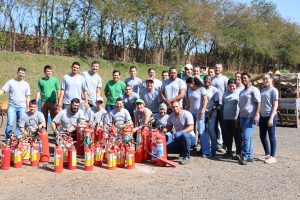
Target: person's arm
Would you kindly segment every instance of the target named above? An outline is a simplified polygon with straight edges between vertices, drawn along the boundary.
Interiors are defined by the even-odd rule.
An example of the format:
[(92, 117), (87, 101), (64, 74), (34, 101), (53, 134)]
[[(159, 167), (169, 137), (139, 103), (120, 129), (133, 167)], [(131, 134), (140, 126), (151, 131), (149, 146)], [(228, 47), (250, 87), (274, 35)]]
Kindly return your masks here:
[(259, 113), (261, 105), (261, 102), (256, 102), (257, 106), (256, 107), (256, 113), (253, 119), (253, 122), (256, 124), (258, 124), (259, 120)]
[(28, 134), (24, 127), (19, 127), (20, 132), (25, 135), (27, 135)]
[(185, 109), (188, 110), (189, 110), (190, 106), (190, 100), (187, 94), (186, 97), (186, 102)]
[(96, 92), (96, 98), (100, 97), (101, 95), (101, 88), (97, 87)]
[(273, 126), (273, 120), (275, 115), (276, 115), (278, 107), (278, 100), (274, 100), (273, 103), (272, 111), (268, 122), (268, 126), (271, 127)]
[(61, 94), (61, 90), (57, 90), (57, 102), (59, 102), (59, 99)]
[(62, 107), (63, 103), (64, 93), (64, 89), (61, 89), (59, 98), (58, 105)]
[(55, 122), (52, 121), (50, 125), (52, 129), (52, 130), (55, 135), (58, 134), (57, 128)]
[(36, 101), (38, 102), (40, 98), (40, 92), (38, 90), (36, 96)]
[(170, 104), (171, 100), (170, 102), (165, 96), (165, 89), (163, 88), (161, 88), (160, 92), (160, 96), (161, 100), (169, 106), (171, 106)]
[(2, 88), (0, 91), (0, 96), (5, 93), (5, 92)]
[(206, 111), (207, 103), (208, 105), (208, 100), (207, 95), (203, 95), (205, 96), (202, 96), (203, 105), (202, 108), (199, 113), (199, 117), (202, 121), (205, 111)]
[(46, 127), (46, 124), (44, 120), (43, 122), (42, 122), (38, 125), (38, 129), (41, 130), (41, 129)]
[(88, 109), (89, 108), (88, 99), (88, 94), (86, 89), (83, 93), (85, 100), (85, 109)]
[(180, 132), (183, 132), (188, 133), (194, 131), (194, 126), (195, 125), (191, 124), (189, 125), (184, 129)]
[(28, 112), (29, 108), (30, 96), (26, 96), (26, 109)]
[(152, 114), (152, 112), (145, 112), (144, 115), (145, 113), (145, 118), (144, 123), (147, 124), (150, 122)]
[(180, 89), (179, 92), (179, 94), (172, 99), (171, 102), (175, 100), (179, 101), (184, 97), (186, 92), (185, 91), (184, 89)]

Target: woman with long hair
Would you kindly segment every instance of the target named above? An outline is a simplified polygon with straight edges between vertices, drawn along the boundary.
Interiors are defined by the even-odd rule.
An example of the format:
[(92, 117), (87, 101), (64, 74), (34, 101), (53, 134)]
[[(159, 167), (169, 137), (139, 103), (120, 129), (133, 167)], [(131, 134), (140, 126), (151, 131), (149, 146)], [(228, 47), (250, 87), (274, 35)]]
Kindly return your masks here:
[(259, 114), (261, 103), (261, 98), (259, 90), (251, 84), (251, 76), (247, 73), (243, 72), (241, 78), (242, 78), (242, 82), (245, 87), (245, 89), (240, 92), (239, 100), (240, 116), (240, 124), (242, 131), (242, 156), (240, 160), (240, 165), (246, 165), (248, 161), (249, 162), (253, 162), (254, 151), (253, 148), (253, 131), (256, 127), (259, 121)]
[[(271, 73), (267, 73), (263, 75), (264, 86), (265, 86), (261, 91), (261, 103), (260, 114), (261, 116), (259, 122), (260, 137), (265, 153), (265, 155), (259, 158), (261, 160), (268, 164), (275, 163), (276, 161), (276, 134), (275, 129), (276, 131), (277, 116), (278, 100), (279, 94), (278, 96), (278, 91), (273, 85), (273, 76)], [(267, 135), (268, 135), (270, 143), (270, 147), (268, 142)], [(271, 146), (271, 150), (270, 152), (270, 148)]]
[[(198, 128), (199, 138), (203, 156), (210, 156), (210, 152), (208, 142), (208, 137), (207, 133), (204, 132), (205, 128), (205, 114), (207, 103), (207, 95), (205, 90), (204, 87), (201, 87), (202, 85), (201, 81), (198, 78), (194, 77), (188, 77), (186, 81), (188, 89), (187, 91), (186, 100), (186, 110), (188, 110), (192, 113), (194, 120), (195, 124), (198, 124)], [(195, 125), (195, 129), (196, 131), (196, 127)]]

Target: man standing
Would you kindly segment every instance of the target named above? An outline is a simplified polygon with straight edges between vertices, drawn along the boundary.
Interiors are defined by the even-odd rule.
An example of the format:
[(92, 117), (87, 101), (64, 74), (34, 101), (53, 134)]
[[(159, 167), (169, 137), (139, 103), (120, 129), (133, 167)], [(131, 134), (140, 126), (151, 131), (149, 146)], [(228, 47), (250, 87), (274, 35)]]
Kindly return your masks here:
[[(42, 103), (41, 111), (43, 114), (45, 119), (48, 119), (48, 112), (50, 112), (51, 121), (55, 116), (55, 105), (57, 102), (57, 100), (60, 95), (60, 84), (57, 78), (53, 77), (52, 75), (53, 73), (52, 68), (49, 64), (44, 67), (44, 72), (45, 76), (38, 81), (38, 85), (37, 89), (36, 100), (38, 102), (40, 98)], [(46, 125), (47, 127), (47, 122)]]
[(18, 127), (19, 127), (19, 122), (21, 117), (29, 107), (30, 95), (30, 89), (29, 84), (25, 81), (26, 69), (23, 67), (19, 67), (17, 71), (17, 78), (9, 80), (2, 88), (0, 91), (0, 96), (4, 93), (9, 93), (8, 107), (7, 114), (7, 124), (5, 132), (6, 138), (6, 140), (10, 138), (13, 131), (14, 125), (15, 120), (17, 119), (16, 134), (18, 137), (21, 133)]
[(133, 124), (132, 121), (131, 117), (127, 109), (124, 108), (124, 104), (123, 99), (119, 98), (116, 99), (116, 103), (115, 109), (114, 109), (110, 111), (110, 115), (112, 116), (112, 123), (116, 125), (117, 127), (122, 128), (124, 125), (129, 124)]
[[(58, 113), (52, 121), (51, 123), (51, 127), (53, 131), (54, 134), (58, 134), (58, 132), (67, 131), (71, 132), (72, 134), (73, 139), (76, 140), (76, 133), (75, 129), (79, 123), (85, 121), (85, 117), (83, 111), (79, 109), (80, 105), (80, 100), (77, 98), (75, 98), (71, 100), (69, 108), (65, 109)], [(57, 125), (59, 124), (59, 130), (57, 126)]]
[(113, 76), (113, 80), (109, 80), (106, 84), (105, 89), (105, 96), (107, 97), (107, 101), (106, 106), (105, 108), (107, 112), (109, 112), (115, 108), (116, 99), (122, 94), (123, 94), (126, 86), (124, 82), (120, 80), (120, 71), (116, 70), (114, 70), (112, 74)]
[(125, 79), (125, 83), (126, 85), (130, 85), (133, 89), (133, 92), (136, 92), (134, 93), (139, 94), (140, 89), (142, 82), (142, 80), (141, 79), (137, 77), (137, 70), (135, 66), (131, 66), (129, 72), (130, 70), (130, 77), (129, 77)]
[(170, 113), (171, 106), (171, 102), (176, 100), (176, 101), (180, 102), (180, 105), (182, 105), (182, 99), (185, 95), (185, 94), (187, 87), (185, 82), (177, 77), (177, 72), (176, 68), (170, 68), (169, 71), (170, 78), (164, 81), (162, 87), (160, 91), (160, 96), (162, 101), (167, 104), (169, 109), (168, 112)]
[(76, 98), (80, 100), (81, 100), (82, 104), (81, 103), (81, 108), (83, 108), (83, 104), (82, 95), (83, 95), (85, 100), (84, 107), (87, 109), (89, 107), (88, 102), (88, 96), (87, 94), (85, 80), (83, 76), (79, 74), (80, 68), (80, 63), (76, 62), (75, 61), (72, 65), (72, 71), (71, 73), (64, 76), (63, 79), (61, 88), (61, 92), (59, 100), (59, 105), (64, 107), (63, 108), (65, 109), (70, 108), (70, 104), (72, 99)]
[(134, 119), (134, 114), (135, 104), (136, 100), (140, 97), (139, 96), (137, 93), (133, 92), (132, 86), (128, 85), (127, 85), (125, 89), (124, 95), (123, 93), (120, 97), (123, 99), (125, 110), (126, 108), (129, 112), (132, 119)]
[(107, 112), (103, 107), (103, 97), (98, 97), (96, 100), (96, 107), (93, 107), (87, 110), (86, 114), (85, 118), (86, 116), (87, 121), (94, 126), (97, 124), (99, 125), (97, 126), (103, 126), (103, 125), (108, 123), (109, 122), (107, 117), (104, 116), (108, 113)]
[[(222, 103), (223, 95), (227, 87), (228, 79), (227, 77), (222, 75), (221, 72), (222, 74), (223, 65), (221, 64), (216, 64), (214, 68), (215, 75), (212, 79), (212, 81), (211, 85), (217, 88), (218, 89), (219, 99), (219, 106), (217, 106), (217, 119), (216, 128), (218, 135), (219, 144), (222, 144), (221, 140), (222, 141), (223, 139), (223, 148), (226, 149), (226, 145), (225, 147), (226, 141), (225, 142), (226, 138), (223, 134), (224, 134), (223, 127), (223, 116), (221, 106), (222, 108)], [(219, 122), (221, 130), (221, 134), (217, 127)]]
[(97, 72), (99, 68), (99, 64), (97, 61), (93, 61), (91, 65), (91, 69), (88, 71), (83, 72), (83, 76), (85, 80), (88, 97), (88, 103), (90, 107), (95, 107), (96, 105), (95, 103), (97, 98), (100, 97), (102, 84), (102, 80), (98, 73)]
[(158, 113), (159, 109), (160, 101), (159, 95), (159, 91), (155, 90), (154, 87), (154, 80), (150, 78), (149, 77), (146, 81), (146, 83), (147, 87), (142, 89), (140, 94), (140, 98), (144, 100), (145, 104), (145, 108), (146, 107), (152, 111), (152, 113)]
[(161, 74), (162, 81), (164, 81), (168, 79), (169, 77), (169, 73), (167, 72), (169, 71), (163, 70)]
[(189, 163), (190, 161), (190, 151), (191, 147), (195, 142), (195, 133), (193, 132), (194, 128), (194, 122), (192, 114), (189, 111), (183, 110), (180, 104), (177, 100), (175, 100), (171, 102), (171, 104), (173, 113), (169, 116), (167, 123), (167, 130), (168, 132), (172, 131), (172, 130), (174, 126), (176, 132), (174, 135), (174, 140), (170, 143), (167, 146), (167, 152), (170, 153), (180, 153), (180, 156), (182, 156), (182, 161), (181, 159), (180, 164), (184, 165)]
[[(148, 78), (149, 78), (153, 79), (154, 85), (155, 90), (160, 91), (162, 85), (162, 81), (159, 80), (155, 78), (156, 76), (156, 70), (152, 68), (149, 68), (148, 71)], [(146, 81), (145, 79), (142, 83), (142, 88), (146, 88), (147, 87), (146, 85)]]
[(184, 74), (185, 73), (181, 79), (185, 81), (186, 79), (193, 76), (193, 66), (190, 64), (186, 64), (184, 70), (185, 70)]
[(37, 101), (34, 99), (30, 101), (29, 106), (29, 111), (24, 113), (20, 119), (19, 128), (22, 133), (26, 135), (29, 133), (31, 133), (37, 131), (37, 129), (41, 130), (42, 128), (46, 126), (45, 119), (43, 113), (37, 111), (38, 106), (37, 105)]

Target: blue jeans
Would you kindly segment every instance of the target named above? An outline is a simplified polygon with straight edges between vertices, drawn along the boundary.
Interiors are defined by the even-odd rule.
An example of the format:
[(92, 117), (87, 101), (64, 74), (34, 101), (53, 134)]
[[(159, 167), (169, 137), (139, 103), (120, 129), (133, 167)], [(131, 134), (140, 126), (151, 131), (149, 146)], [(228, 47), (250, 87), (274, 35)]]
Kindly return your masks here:
[(115, 105), (110, 105), (106, 104), (105, 109), (108, 113), (114, 109), (115, 109)]
[[(273, 119), (273, 126), (271, 127), (268, 126), (268, 122), (270, 117), (261, 117), (259, 122), (260, 136), (261, 141), (265, 152), (265, 155), (270, 155), (274, 157), (276, 156), (276, 129), (277, 119), (277, 115), (275, 115)], [(267, 133), (268, 134), (270, 142), (270, 146), (269, 145), (267, 137)], [(271, 145), (271, 150), (270, 152), (270, 147)]]
[(240, 117), (240, 124), (242, 131), (242, 159), (244, 160), (253, 159), (254, 154), (253, 145), (253, 131), (256, 127), (256, 124), (253, 124), (253, 117)]
[(198, 124), (198, 128), (200, 143), (202, 151), (202, 154), (205, 155), (211, 155), (209, 139), (209, 134), (207, 130), (205, 128), (205, 115), (204, 113), (202, 120), (200, 119), (197, 120)]
[(170, 143), (167, 146), (167, 153), (179, 153), (184, 157), (190, 158), (190, 151), (192, 144), (196, 143), (195, 142), (195, 138), (192, 134), (183, 132), (176, 132), (174, 136), (174, 140)]
[(211, 143), (211, 150), (214, 154), (216, 152), (218, 148), (217, 137), (215, 129), (216, 120), (217, 116), (217, 112), (215, 111), (213, 111), (211, 116), (210, 118), (206, 118), (207, 120), (206, 122), (208, 127), (208, 131)]
[(6, 138), (7, 139), (9, 139), (11, 137), (14, 127), (15, 119), (16, 121), (16, 134), (17, 136), (22, 134), (18, 127), (21, 116), (25, 113), (25, 107), (20, 107), (10, 104), (9, 104), (7, 112), (7, 124), (5, 132)]

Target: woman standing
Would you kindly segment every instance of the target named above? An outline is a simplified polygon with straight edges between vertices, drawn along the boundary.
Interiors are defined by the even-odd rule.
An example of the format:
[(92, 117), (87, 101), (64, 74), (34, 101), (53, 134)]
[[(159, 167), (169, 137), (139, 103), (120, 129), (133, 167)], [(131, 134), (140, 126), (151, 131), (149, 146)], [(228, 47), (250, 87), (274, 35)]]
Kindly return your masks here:
[(242, 73), (242, 82), (245, 87), (245, 88), (240, 94), (239, 109), (240, 107), (240, 124), (242, 131), (242, 157), (240, 160), (240, 164), (242, 165), (246, 165), (248, 161), (249, 162), (253, 162), (253, 158), (254, 154), (253, 149), (253, 137), (252, 139), (253, 131), (259, 121), (259, 114), (261, 103), (261, 98), (259, 90), (251, 84), (251, 76), (247, 73)]
[(192, 113), (194, 120), (195, 125), (197, 120), (198, 126), (199, 138), (203, 156), (206, 157), (206, 156), (210, 156), (210, 150), (208, 140), (208, 136), (206, 132), (205, 134), (205, 114), (207, 103), (207, 95), (205, 90), (204, 87), (201, 87), (201, 82), (198, 78), (194, 77), (188, 77), (186, 81), (188, 89), (187, 91), (186, 100), (186, 110), (188, 110)]
[[(265, 88), (264, 87), (261, 91), (261, 102), (262, 104), (260, 109), (260, 113), (261, 117), (259, 121), (260, 137), (265, 152), (265, 156), (260, 157), (259, 159), (269, 164), (277, 162), (276, 161), (276, 134), (275, 134), (277, 119), (278, 97), (278, 91), (273, 85), (273, 75), (269, 73), (263, 75), (263, 79)], [(270, 142), (270, 147), (269, 147), (268, 141), (267, 138), (267, 134), (268, 134)], [(271, 152), (270, 149), (271, 146)]]
[(223, 114), (224, 125), (224, 129), (227, 145), (226, 143), (227, 150), (226, 155), (229, 159), (233, 157), (232, 151), (232, 147), (233, 139), (234, 137), (236, 148), (236, 153), (237, 157), (240, 157), (242, 145), (241, 133), (238, 127), (239, 103), (239, 92), (237, 91), (237, 87), (235, 79), (230, 78), (228, 81), (227, 91), (224, 93), (222, 102), (223, 102), (222, 108)]
[(217, 87), (211, 86), (211, 76), (208, 75), (204, 77), (204, 87), (206, 91), (207, 95), (208, 102), (206, 110), (206, 126), (207, 126), (210, 139), (211, 143), (211, 153), (213, 157), (215, 155), (218, 148), (217, 137), (215, 129), (217, 114), (216, 108), (219, 104), (219, 96)]

